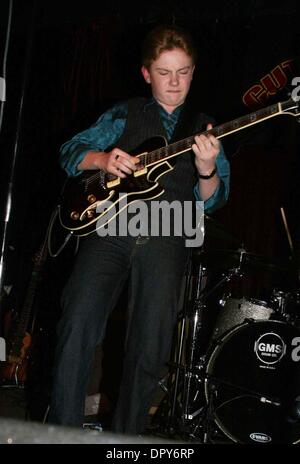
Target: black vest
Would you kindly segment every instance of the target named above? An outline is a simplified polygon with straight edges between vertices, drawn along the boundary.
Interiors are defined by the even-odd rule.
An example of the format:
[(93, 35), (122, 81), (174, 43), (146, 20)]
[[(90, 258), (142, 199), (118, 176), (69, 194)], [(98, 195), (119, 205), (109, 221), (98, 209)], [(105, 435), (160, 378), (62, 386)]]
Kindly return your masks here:
[[(156, 136), (161, 136), (167, 138), (166, 133), (159, 114), (157, 103), (147, 104), (147, 98), (136, 98), (128, 101), (128, 115), (126, 125), (122, 135), (115, 145), (125, 151), (130, 153), (134, 149), (146, 140)], [(184, 201), (195, 201), (193, 189), (197, 181), (197, 172), (194, 163), (194, 153), (190, 151), (172, 159), (174, 169), (160, 177), (158, 182), (166, 191), (157, 199), (171, 201), (175, 200)], [(177, 141), (206, 130), (207, 123), (214, 121), (203, 113), (199, 113), (188, 101), (183, 108), (170, 143)]]

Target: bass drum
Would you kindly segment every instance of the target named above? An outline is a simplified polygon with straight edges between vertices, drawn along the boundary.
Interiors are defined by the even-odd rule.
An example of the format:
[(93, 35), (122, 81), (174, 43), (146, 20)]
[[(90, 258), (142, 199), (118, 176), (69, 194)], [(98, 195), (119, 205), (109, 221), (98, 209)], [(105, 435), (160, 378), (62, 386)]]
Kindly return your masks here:
[(300, 441), (300, 421), (291, 420), (289, 412), (294, 400), (300, 394), (300, 330), (282, 321), (269, 320), (263, 321), (246, 322), (234, 328), (223, 336), (217, 343), (208, 358), (206, 366), (205, 387), (205, 394), (212, 420), (216, 423), (223, 433), (236, 443), (296, 443)]

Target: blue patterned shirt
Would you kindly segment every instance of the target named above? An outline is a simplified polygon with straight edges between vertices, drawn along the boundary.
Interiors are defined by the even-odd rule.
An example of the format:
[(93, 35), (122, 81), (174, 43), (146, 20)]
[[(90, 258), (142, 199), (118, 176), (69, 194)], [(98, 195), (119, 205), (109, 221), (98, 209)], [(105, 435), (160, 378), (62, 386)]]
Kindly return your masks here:
[[(77, 167), (89, 151), (99, 150), (104, 151), (115, 144), (121, 136), (125, 127), (128, 109), (126, 103), (120, 103), (115, 105), (109, 110), (102, 114), (96, 122), (89, 128), (76, 135), (70, 140), (63, 144), (60, 151), (60, 162), (63, 169), (67, 172), (68, 176), (77, 176), (82, 172)], [(205, 212), (211, 212), (218, 207), (222, 206), (227, 200), (229, 193), (230, 171), (229, 163), (222, 147), (216, 159), (216, 164), (218, 175), (220, 179), (220, 184), (212, 196), (204, 202)], [(157, 104), (162, 122), (167, 134), (168, 139), (170, 141), (183, 106), (178, 107), (170, 114), (152, 98), (146, 105)], [(197, 183), (194, 190), (196, 199), (201, 200), (199, 189)]]

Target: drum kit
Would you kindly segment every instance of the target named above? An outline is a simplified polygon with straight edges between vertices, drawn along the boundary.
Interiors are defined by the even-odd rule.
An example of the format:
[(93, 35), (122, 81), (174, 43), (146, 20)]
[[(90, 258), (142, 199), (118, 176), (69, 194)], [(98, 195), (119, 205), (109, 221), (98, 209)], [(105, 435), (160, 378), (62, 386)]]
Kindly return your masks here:
[[(272, 289), (267, 301), (244, 297), (223, 296), (217, 299), (217, 315), (212, 327), (208, 328), (211, 298), (236, 276), (243, 278), (251, 272), (259, 270), (283, 273), (288, 269), (261, 256), (240, 249), (236, 250), (217, 250), (206, 252), (193, 253), (187, 275), (183, 309), (179, 317), (173, 354), (168, 373), (160, 383), (165, 393), (152, 420), (152, 428), (157, 434), (202, 443), (272, 443), (300, 443), (300, 289), (289, 291)], [(208, 276), (208, 269), (222, 270), (218, 280), (211, 285)]]

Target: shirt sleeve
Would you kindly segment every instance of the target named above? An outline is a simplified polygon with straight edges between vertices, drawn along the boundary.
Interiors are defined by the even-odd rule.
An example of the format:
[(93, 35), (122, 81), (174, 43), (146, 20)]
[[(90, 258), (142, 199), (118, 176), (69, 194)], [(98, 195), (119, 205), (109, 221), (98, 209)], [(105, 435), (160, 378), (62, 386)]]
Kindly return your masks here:
[(77, 134), (71, 139), (63, 144), (60, 149), (60, 166), (67, 172), (68, 176), (78, 176), (82, 171), (78, 170), (77, 167), (84, 158), (88, 151), (94, 150), (105, 151), (108, 147), (113, 146), (123, 133), (125, 126), (127, 114), (127, 104), (121, 103), (116, 105), (101, 115), (97, 121), (89, 128)]
[[(230, 182), (230, 166), (225, 154), (224, 150), (221, 144), (221, 149), (216, 159), (216, 166), (218, 175), (220, 179), (220, 182), (218, 187), (210, 198), (207, 199), (204, 203), (204, 209), (206, 213), (211, 213), (217, 209), (221, 208), (227, 202), (229, 194)], [(198, 181), (194, 188), (194, 193), (197, 201), (202, 201), (200, 194)]]

